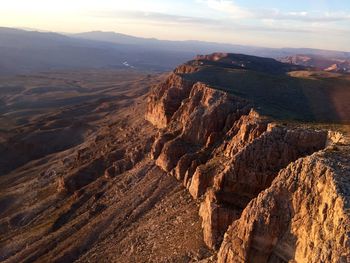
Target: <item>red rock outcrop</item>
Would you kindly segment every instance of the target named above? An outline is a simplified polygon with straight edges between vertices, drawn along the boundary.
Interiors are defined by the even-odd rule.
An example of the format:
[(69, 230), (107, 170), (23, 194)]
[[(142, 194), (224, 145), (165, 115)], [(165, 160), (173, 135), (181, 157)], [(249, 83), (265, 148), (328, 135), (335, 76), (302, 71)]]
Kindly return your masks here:
[[(188, 142), (201, 145), (209, 145), (213, 143), (213, 138), (222, 136), (230, 129), (232, 125), (241, 115), (249, 112), (250, 108), (249, 102), (230, 95), (227, 93), (207, 86), (207, 85), (197, 82), (199, 83), (194, 84), (188, 98), (184, 100), (181, 106), (174, 115), (174, 122), (179, 123), (182, 131), (181, 136), (182, 139)], [(210, 137), (210, 143), (207, 141)]]
[[(258, 201), (261, 195), (271, 189), (271, 183), (280, 180), (282, 171), (290, 164), (323, 149), (328, 145), (342, 140), (340, 135), (321, 130), (285, 127), (276, 124), (268, 118), (260, 116), (250, 102), (199, 82), (190, 84), (181, 74), (191, 69), (178, 67), (178, 72), (172, 74), (165, 83), (154, 88), (151, 94), (146, 118), (157, 126), (162, 128), (152, 148), (151, 157), (155, 159), (157, 165), (165, 171), (175, 176), (189, 191), (193, 198), (201, 201), (199, 213), (201, 217), (205, 243), (211, 248), (216, 249), (220, 247), (220, 262), (284, 262), (286, 258), (293, 261), (303, 257), (289, 253), (301, 242), (289, 236), (287, 241), (274, 250), (280, 233), (286, 232), (284, 223), (290, 219), (283, 209), (290, 208), (288, 192), (284, 190), (269, 207), (271, 229), (257, 223), (264, 219), (263, 211), (254, 218), (249, 214)], [(198, 59), (214, 60), (226, 58), (215, 53), (212, 57), (199, 57)], [(167, 91), (176, 95), (174, 101), (170, 101)], [(265, 242), (262, 236), (255, 232), (266, 234), (269, 241)], [(256, 245), (251, 246), (252, 238), (256, 236)], [(230, 225), (223, 244), (221, 245), (225, 232)], [(310, 196), (309, 202), (314, 202), (313, 196)], [(243, 235), (236, 238), (237, 231)], [(304, 191), (304, 185), (297, 185)], [(345, 242), (338, 246), (344, 248)], [(310, 215), (310, 221), (315, 215)], [(330, 238), (336, 238), (333, 233)], [(173, 78), (177, 84), (173, 85)], [(338, 224), (344, 225), (339, 220)], [(309, 250), (308, 255), (313, 255)], [(178, 87), (184, 83), (184, 87)], [(306, 248), (306, 244), (301, 250)]]
[[(324, 147), (327, 135), (327, 132), (313, 132), (303, 129), (289, 130), (285, 128), (275, 127), (271, 131), (267, 131), (259, 137), (243, 148), (233, 157), (225, 160), (224, 156), (216, 155), (215, 159), (221, 161), (212, 161), (198, 167), (192, 178), (189, 190), (192, 196), (196, 199), (204, 195), (211, 186), (215, 192), (209, 195), (216, 195), (215, 199), (218, 200), (227, 207), (232, 207), (229, 209), (221, 209), (219, 217), (230, 218), (221, 222), (221, 228), (226, 229), (230, 223), (252, 199), (269, 186), (277, 174), (279, 170), (298, 158), (314, 152)], [(222, 236), (215, 235), (216, 229), (211, 236), (208, 230), (206, 232), (206, 241), (211, 240), (207, 243), (210, 247), (214, 247), (221, 242)], [(203, 224), (212, 225), (212, 220), (207, 216), (203, 216)], [(211, 198), (206, 198), (205, 202), (208, 203)], [(232, 141), (227, 144), (232, 146)], [(237, 140), (234, 136), (233, 140)]]
[[(160, 132), (153, 146), (151, 156), (156, 160), (156, 164), (166, 171), (171, 172), (188, 187), (192, 176), (196, 170), (197, 166), (206, 162), (210, 155), (211, 150), (215, 149), (214, 144), (220, 142), (225, 135), (231, 128), (234, 122), (238, 120), (243, 114), (249, 113), (250, 105), (247, 101), (237, 98), (222, 91), (217, 90), (200, 83), (196, 83), (192, 86), (187, 98), (183, 99), (177, 111), (173, 113), (170, 123), (165, 132)], [(158, 100), (149, 100), (149, 111), (146, 115), (146, 119), (152, 119), (153, 110), (156, 106)], [(164, 87), (160, 85), (153, 90), (152, 94), (160, 93), (155, 90), (160, 89)], [(164, 114), (160, 119), (165, 119), (167, 118)], [(166, 111), (159, 111), (164, 113)], [(157, 126), (161, 126), (156, 123)]]
[(183, 99), (187, 97), (194, 82), (188, 81), (174, 73), (169, 76), (165, 82), (160, 84), (154, 88), (152, 92), (148, 98), (148, 106), (146, 114), (146, 119), (158, 128), (162, 128), (166, 127), (175, 111), (179, 108)]
[(200, 205), (199, 214), (202, 218), (202, 222), (203, 234), (204, 240), (208, 247), (215, 249), (221, 244), (217, 241), (221, 241), (223, 236), (227, 229), (227, 228), (232, 222), (240, 217), (240, 210), (228, 205), (223, 203), (218, 197), (218, 195), (212, 190), (214, 189), (209, 189), (204, 200)]
[(217, 61), (227, 57), (229, 55), (226, 53), (221, 53), (217, 52), (209, 55), (198, 55), (196, 58), (196, 60), (200, 60)]
[(232, 158), (229, 162), (225, 164), (225, 170), (216, 178), (215, 187), (228, 196), (226, 201), (236, 203), (233, 197), (232, 201), (232, 193), (239, 195), (243, 199), (249, 200), (254, 197), (263, 190), (269, 186), (279, 171), (281, 169), (287, 166), (290, 162), (294, 161), (300, 157), (305, 156), (324, 148), (327, 138), (327, 132), (323, 131), (318, 131), (303, 129), (290, 129), (283, 127), (275, 127), (270, 130), (268, 130), (259, 137), (247, 145)]
[(181, 138), (176, 138), (172, 140), (165, 143), (159, 156), (156, 161), (156, 164), (164, 170), (164, 171), (169, 172), (176, 166), (179, 159), (189, 151), (191, 150), (189, 148), (190, 146), (184, 142)]
[(349, 205), (350, 183), (350, 171), (349, 152), (329, 152), (325, 151), (300, 159), (281, 171), (269, 188), (259, 194), (257, 198), (253, 199), (244, 210), (241, 217), (229, 227), (219, 253), (218, 262), (319, 262), (349, 262), (350, 258), (350, 220)]

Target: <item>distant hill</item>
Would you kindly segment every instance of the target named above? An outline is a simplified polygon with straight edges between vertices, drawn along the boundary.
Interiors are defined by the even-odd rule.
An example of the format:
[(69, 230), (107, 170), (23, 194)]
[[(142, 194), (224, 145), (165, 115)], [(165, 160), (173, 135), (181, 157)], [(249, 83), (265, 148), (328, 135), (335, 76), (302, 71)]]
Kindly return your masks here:
[(162, 50), (151, 49), (137, 45), (121, 44), (70, 37), (61, 34), (21, 30), (6, 28), (0, 28), (0, 75), (22, 73), (68, 69), (95, 68), (118, 68), (133, 67), (146, 70), (166, 71), (170, 69), (186, 60), (194, 54), (185, 52), (160, 51)]
[(350, 59), (350, 53), (344, 52), (309, 49), (298, 49), (288, 48), (278, 49), (198, 41), (176, 41), (160, 40), (152, 38), (142, 38), (118, 33), (97, 31), (75, 34), (61, 34), (49, 32), (42, 32), (0, 27), (0, 75), (9, 74), (29, 73), (33, 72), (72, 69), (121, 68), (129, 67), (142, 70), (159, 71), (167, 71), (199, 54), (206, 54), (215, 52), (240, 53), (275, 58), (291, 56), (298, 54), (307, 54), (327, 56), (333, 59)]
[(162, 50), (180, 52), (190, 52), (193, 54), (204, 54), (216, 52), (216, 51), (227, 52), (234, 50), (241, 53), (256, 52), (255, 49), (260, 49), (260, 48), (244, 46), (240, 45), (226, 44), (212, 42), (198, 41), (193, 40), (183, 41), (178, 41), (160, 40), (153, 38), (146, 38), (136, 37), (128, 35), (113, 32), (93, 31), (92, 32), (88, 32), (71, 35), (70, 36), (80, 39), (86, 39), (98, 41), (102, 41), (117, 44), (123, 44), (136, 46), (140, 46), (144, 48), (148, 48), (158, 50)]
[(210, 42), (192, 40), (184, 41), (177, 41), (161, 40), (153, 38), (142, 38), (113, 32), (95, 31), (87, 32), (70, 35), (70, 36), (82, 39), (96, 40), (114, 43), (118, 44), (139, 45), (168, 50), (193, 52), (197, 54), (207, 54), (217, 52), (224, 52), (231, 53), (229, 52), (242, 53), (252, 55), (275, 58), (291, 55), (300, 54), (304, 54), (343, 59), (350, 58), (350, 52), (304, 48), (270, 48), (255, 46), (240, 45)]
[(350, 73), (350, 58), (348, 59), (344, 58), (328, 57), (317, 55), (295, 55), (293, 56), (288, 56), (280, 59), (281, 62), (290, 63), (290, 64), (306, 66), (307, 67), (312, 67), (320, 70), (339, 73)]

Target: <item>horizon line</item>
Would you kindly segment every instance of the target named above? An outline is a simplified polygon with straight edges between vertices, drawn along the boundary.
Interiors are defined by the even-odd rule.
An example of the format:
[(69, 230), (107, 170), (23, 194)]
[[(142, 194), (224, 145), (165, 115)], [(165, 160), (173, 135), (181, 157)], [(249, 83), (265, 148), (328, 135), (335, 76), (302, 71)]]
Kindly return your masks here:
[[(79, 31), (72, 33), (56, 31), (39, 29), (40, 28), (18, 27), (4, 26), (0, 26), (0, 28), (14, 29), (28, 32), (47, 33), (53, 33), (65, 36), (71, 37), (71, 35), (75, 35), (79, 34), (88, 33), (98, 32), (103, 33), (112, 33), (147, 40), (165, 41), (174, 42), (199, 42), (213, 44), (226, 45), (239, 46), (256, 48), (273, 49), (304, 49), (323, 51), (338, 52), (350, 53), (350, 50), (346, 51), (346, 50), (333, 49), (315, 48), (302, 46), (296, 47), (285, 46), (275, 47), (270, 47), (262, 45), (242, 44), (237, 43), (221, 42), (209, 41), (205, 40), (193, 39), (179, 39), (175, 40), (165, 39), (154, 37), (146, 37), (140, 36), (114, 31), (104, 31), (100, 29), (99, 30)], [(106, 40), (94, 40), (96, 41), (113, 43), (113, 42)]]

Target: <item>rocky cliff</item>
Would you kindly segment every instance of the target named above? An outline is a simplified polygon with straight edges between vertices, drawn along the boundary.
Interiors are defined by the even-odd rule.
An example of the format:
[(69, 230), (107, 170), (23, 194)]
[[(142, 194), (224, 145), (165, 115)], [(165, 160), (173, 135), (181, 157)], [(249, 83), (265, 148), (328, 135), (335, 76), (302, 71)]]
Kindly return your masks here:
[(349, 176), (350, 168), (348, 151), (338, 152), (327, 150), (298, 160), (280, 171), (270, 187), (259, 194), (257, 198), (253, 199), (244, 210), (240, 218), (232, 223), (227, 231), (219, 253), (218, 262), (349, 262), (350, 258), (349, 250), (350, 244), (349, 233), (350, 229), (349, 196), (350, 183)]
[[(204, 63), (215, 61), (230, 64), (227, 54), (214, 54), (210, 56), (201, 56), (192, 64), (178, 67), (165, 82), (154, 87), (149, 97), (146, 118), (160, 129), (151, 151), (151, 155), (161, 169), (175, 176), (189, 191), (193, 198), (200, 202), (199, 213), (202, 219), (202, 225), (205, 243), (212, 249), (219, 249), (218, 262), (294, 262), (348, 262), (350, 254), (349, 243), (349, 215), (346, 211), (349, 201), (350, 183), (348, 162), (343, 147), (340, 154), (324, 150), (328, 144), (333, 144), (333, 139), (326, 130), (285, 126), (275, 123), (273, 118), (261, 116), (253, 101), (215, 88), (192, 77)], [(256, 68), (253, 62), (249, 67)]]

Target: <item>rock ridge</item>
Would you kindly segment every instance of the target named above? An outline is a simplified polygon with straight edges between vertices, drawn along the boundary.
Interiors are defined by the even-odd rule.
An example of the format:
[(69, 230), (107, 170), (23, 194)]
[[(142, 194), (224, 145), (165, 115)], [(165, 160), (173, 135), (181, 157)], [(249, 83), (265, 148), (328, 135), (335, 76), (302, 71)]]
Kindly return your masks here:
[[(202, 218), (204, 240), (208, 247), (219, 250), (219, 262), (293, 262), (336, 262), (329, 260), (337, 259), (344, 263), (349, 255), (348, 242), (349, 231), (344, 223), (350, 217), (341, 206), (337, 205), (337, 212), (333, 212), (330, 217), (342, 214), (342, 221), (328, 223), (338, 224), (342, 233), (339, 241), (336, 231), (319, 234), (337, 240), (337, 245), (328, 245), (337, 251), (329, 256), (325, 244), (316, 252), (311, 247), (317, 245), (325, 237), (314, 237), (314, 243), (306, 242), (307, 234), (299, 232), (293, 220), (302, 217), (300, 211), (296, 211), (298, 202), (311, 203), (321, 201), (314, 206), (318, 209), (322, 202), (321, 193), (305, 185), (307, 174), (313, 177), (309, 180), (317, 185), (317, 181), (325, 172), (331, 181), (339, 175), (336, 171), (331, 172), (331, 168), (327, 163), (327, 158), (332, 159), (334, 155), (325, 153), (325, 147), (341, 141), (341, 135), (327, 131), (307, 128), (293, 128), (277, 124), (272, 120), (259, 114), (254, 108), (252, 102), (214, 88), (203, 83), (186, 80), (180, 74), (197, 70), (181, 65), (168, 78), (165, 82), (154, 87), (149, 97), (146, 119), (160, 129), (151, 150), (151, 156), (160, 168), (176, 177), (189, 191), (193, 198), (200, 202), (199, 214)], [(322, 230), (322, 220), (318, 225), (310, 223), (320, 214), (314, 213), (310, 214), (304, 213), (307, 222), (314, 228), (312, 234)], [(219, 60), (227, 55), (213, 54), (210, 58), (199, 57), (199, 59)], [(329, 207), (335, 207), (332, 200), (326, 203), (325, 218)], [(337, 200), (340, 194), (331, 191), (334, 196), (333, 200)], [(306, 187), (315, 192), (308, 197)], [(344, 176), (347, 180), (345, 192), (349, 191), (348, 177)], [(299, 178), (298, 172), (302, 172), (303, 179)], [(328, 182), (322, 180), (320, 187)], [(345, 170), (347, 176), (350, 170)], [(289, 181), (291, 186), (285, 186)], [(269, 237), (264, 239), (265, 234)]]

